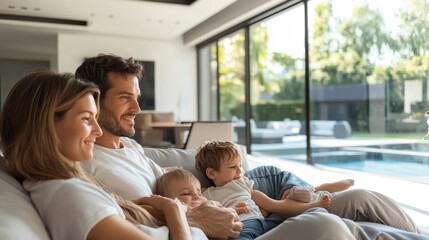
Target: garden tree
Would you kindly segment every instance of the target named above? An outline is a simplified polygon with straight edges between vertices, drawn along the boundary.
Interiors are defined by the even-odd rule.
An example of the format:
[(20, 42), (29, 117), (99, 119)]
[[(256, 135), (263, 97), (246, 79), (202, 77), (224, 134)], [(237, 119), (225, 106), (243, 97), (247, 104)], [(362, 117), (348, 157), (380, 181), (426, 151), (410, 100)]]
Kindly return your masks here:
[[(232, 34), (219, 42), (219, 63), (220, 103), (221, 117), (228, 118), (234, 115), (244, 119), (244, 104), (245, 100), (244, 73), (244, 32), (243, 31)], [(269, 93), (273, 92), (279, 84), (269, 80), (272, 74), (271, 69), (265, 66), (269, 61), (269, 57), (267, 51), (268, 33), (265, 25), (260, 24), (252, 27), (250, 34), (250, 63), (252, 88), (251, 98), (256, 100), (252, 102), (257, 103), (260, 93), (268, 92)]]
[(403, 93), (405, 80), (422, 80), (423, 86), (423, 98), (422, 109), (418, 110), (422, 112), (427, 110), (427, 83), (429, 80), (429, 28), (428, 24), (429, 18), (429, 0), (410, 0), (404, 2), (398, 13), (399, 26), (397, 36), (395, 36), (396, 41), (396, 45), (392, 45), (392, 50), (394, 50), (396, 58), (391, 62), (389, 66), (376, 66), (374, 73), (369, 78), (371, 82), (376, 82), (377, 80), (384, 79), (388, 82), (389, 106), (390, 112), (402, 113), (404, 109), (404, 98)]
[[(421, 79), (423, 83), (423, 89), (427, 89), (427, 85), (429, 80), (429, 11), (429, 0), (409, 0), (404, 3), (405, 6), (400, 8), (399, 13), (400, 24), (398, 38), (398, 52), (400, 53), (401, 57), (395, 67), (394, 77), (395, 81), (411, 79)], [(428, 95), (427, 91), (423, 91), (424, 102), (427, 103)]]
[(304, 59), (297, 59), (293, 58), (286, 54), (282, 53), (274, 53), (273, 56), (272, 61), (278, 63), (283, 69), (283, 75), (278, 76), (279, 87), (280, 87), (279, 91), (273, 94), (273, 100), (277, 101), (280, 100), (304, 100), (305, 96), (305, 78)]
[[(350, 31), (359, 28), (352, 23), (355, 23), (354, 17), (358, 17), (352, 15), (350, 19), (346, 20), (336, 18), (333, 14), (332, 1), (321, 2), (315, 6), (315, 16), (313, 26), (313, 33), (310, 42), (310, 54), (311, 80), (312, 84), (321, 85), (326, 85), (350, 83), (361, 83), (366, 77), (368, 73), (372, 68), (370, 62), (361, 55), (359, 51), (351, 46), (347, 46), (346, 42), (354, 42), (354, 37), (349, 34), (345, 34), (341, 31)], [(344, 24), (342, 28), (340, 24)], [(350, 40), (345, 38), (353, 38)]]
[[(304, 99), (305, 95), (304, 86), (305, 78), (304, 59), (297, 59), (291, 56), (286, 53), (280, 52), (269, 51), (268, 46), (269, 37), (266, 24), (262, 23), (252, 27), (250, 33), (250, 53), (251, 81), (252, 117), (256, 120), (282, 120), (287, 117), (304, 120)], [(270, 97), (266, 99), (261, 99), (263, 94)]]
[(329, 83), (330, 76), (329, 69), (335, 69), (337, 66), (332, 66), (325, 61), (329, 59), (332, 53), (338, 51), (338, 43), (335, 38), (331, 35), (333, 32), (333, 25), (332, 2), (328, 1), (326, 2), (321, 2), (315, 6), (315, 12), (314, 29), (310, 44), (310, 66), (312, 67), (311, 80), (313, 83), (320, 84), (324, 85)]
[(241, 112), (237, 112), (236, 115), (240, 115), (244, 116), (244, 103), (245, 99), (244, 76), (245, 73), (244, 68), (244, 58), (245, 54), (244, 43), (244, 31), (238, 31), (218, 41), (219, 76), (220, 98), (220, 115), (221, 119), (228, 119), (231, 115), (231, 109), (240, 109)]
[(275, 91), (277, 83), (272, 81), (269, 81), (273, 79), (269, 77), (272, 75), (271, 69), (266, 66), (268, 61), (270, 61), (270, 56), (268, 52), (268, 34), (266, 24), (262, 23), (251, 27), (250, 32), (250, 63), (251, 99), (251, 103), (254, 104), (259, 100), (260, 93), (270, 93)]
[(426, 56), (429, 51), (429, 29), (428, 25), (429, 21), (429, 0), (409, 0), (405, 2), (405, 7), (402, 7), (399, 11), (399, 18), (401, 21), (399, 28), (399, 35), (398, 40), (399, 46), (399, 50), (401, 54), (404, 58), (408, 58), (416, 56)]
[(383, 29), (383, 18), (379, 12), (371, 9), (368, 5), (357, 6), (353, 8), (352, 14), (349, 18), (341, 19), (332, 15), (332, 0), (318, 4), (315, 8), (315, 14), (314, 31), (310, 47), (311, 73), (311, 80), (313, 84), (328, 85), (335, 84), (358, 83), (367, 83), (367, 76), (372, 74), (375, 65), (374, 60), (374, 54), (381, 52), (384, 47), (390, 48), (393, 41)]
[[(316, 79), (317, 75), (312, 78), (312, 83), (317, 84), (318, 82), (322, 85), (348, 84), (355, 83), (366, 84), (366, 78), (373, 70), (374, 65), (367, 60), (362, 58), (359, 54), (352, 49), (345, 52), (337, 52), (331, 53), (329, 57), (314, 65), (320, 65), (321, 69), (316, 69), (321, 72), (322, 79)], [(312, 72), (313, 74), (313, 67)]]
[(371, 58), (383, 53), (382, 49), (386, 47), (389, 48), (393, 44), (393, 40), (391, 39), (389, 33), (385, 32), (384, 19), (378, 10), (371, 9), (367, 3), (366, 5), (357, 6), (353, 8), (351, 17), (342, 21), (339, 26), (339, 32), (342, 36), (342, 40), (340, 44), (340, 50), (343, 52), (353, 51), (363, 59), (371, 62)]
[(292, 57), (285, 53), (278, 53), (274, 52), (270, 54), (271, 60), (271, 65), (278, 66), (283, 70), (275, 75), (270, 76), (271, 80), (268, 80), (272, 85), (274, 82), (279, 89), (271, 92), (272, 100), (268, 101), (262, 102), (256, 107), (260, 116), (261, 120), (282, 120), (285, 118), (290, 118), (300, 120), (305, 120), (305, 115), (304, 111), (305, 105), (305, 72), (304, 65), (305, 67), (304, 59), (297, 59)]
[(311, 41), (311, 53), (316, 54), (313, 58), (316, 60), (327, 58), (333, 52), (337, 51), (338, 47), (338, 41), (332, 36), (334, 23), (334, 18), (332, 12), (332, 4), (331, 0), (326, 2), (321, 2), (315, 6), (315, 19), (313, 25), (313, 35)]

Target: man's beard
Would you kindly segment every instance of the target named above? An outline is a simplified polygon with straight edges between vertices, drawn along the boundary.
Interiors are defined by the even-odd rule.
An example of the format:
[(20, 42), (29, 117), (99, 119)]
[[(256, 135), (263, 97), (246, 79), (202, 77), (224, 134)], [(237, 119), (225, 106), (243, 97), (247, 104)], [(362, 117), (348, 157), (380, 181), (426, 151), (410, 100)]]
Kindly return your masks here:
[(128, 131), (123, 128), (120, 126), (120, 122), (116, 119), (113, 113), (104, 106), (103, 107), (103, 108), (100, 112), (99, 119), (98, 117), (98, 122), (102, 129), (116, 136), (125, 137), (130, 137), (134, 136), (135, 132), (134, 126)]

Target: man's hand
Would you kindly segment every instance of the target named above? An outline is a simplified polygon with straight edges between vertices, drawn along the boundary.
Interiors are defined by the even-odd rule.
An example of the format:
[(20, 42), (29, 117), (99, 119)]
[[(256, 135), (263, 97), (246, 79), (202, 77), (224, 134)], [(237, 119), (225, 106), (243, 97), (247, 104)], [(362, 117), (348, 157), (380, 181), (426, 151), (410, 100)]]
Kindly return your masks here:
[(222, 207), (219, 203), (212, 201), (208, 201), (195, 208), (189, 208), (187, 213), (187, 217), (189, 225), (193, 227), (197, 227), (201, 229), (208, 237), (213, 238), (225, 239), (229, 237), (234, 238), (238, 237), (242, 228), (242, 224), (239, 220), (239, 217), (233, 208), (226, 208)]

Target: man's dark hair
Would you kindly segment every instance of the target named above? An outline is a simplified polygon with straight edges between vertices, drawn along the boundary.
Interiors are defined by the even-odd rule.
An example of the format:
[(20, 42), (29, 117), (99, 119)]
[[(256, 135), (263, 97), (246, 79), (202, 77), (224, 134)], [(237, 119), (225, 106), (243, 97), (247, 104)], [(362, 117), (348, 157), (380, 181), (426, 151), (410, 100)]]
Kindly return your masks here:
[(106, 92), (110, 87), (108, 83), (107, 74), (110, 72), (114, 72), (126, 74), (130, 74), (134, 75), (139, 79), (141, 78), (143, 73), (143, 69), (142, 65), (136, 62), (131, 58), (126, 59), (112, 54), (99, 54), (97, 56), (85, 59), (85, 60), (77, 69), (75, 73), (76, 77), (83, 79), (87, 81), (95, 83), (100, 89), (102, 99), (104, 97)]

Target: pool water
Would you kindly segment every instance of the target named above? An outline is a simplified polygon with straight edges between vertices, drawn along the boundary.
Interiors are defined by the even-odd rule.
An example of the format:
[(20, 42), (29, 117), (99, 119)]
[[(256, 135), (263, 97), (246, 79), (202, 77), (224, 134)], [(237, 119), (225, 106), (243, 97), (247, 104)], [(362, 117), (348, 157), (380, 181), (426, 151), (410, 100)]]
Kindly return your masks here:
[(399, 161), (387, 160), (367, 160), (363, 161), (337, 162), (320, 162), (319, 164), (332, 167), (372, 173), (397, 177), (413, 178), (413, 179), (426, 181), (429, 182), (429, 164), (424, 164), (412, 162)]
[[(368, 145), (356, 146), (336, 147), (312, 148), (311, 154), (313, 163), (333, 167), (350, 170), (370, 173), (415, 181), (429, 184), (429, 142), (427, 143), (387, 144), (381, 145)], [(270, 151), (256, 151), (251, 153), (255, 155), (274, 157), (276, 158), (301, 162), (307, 162), (307, 156), (303, 148), (298, 149), (277, 149)]]

